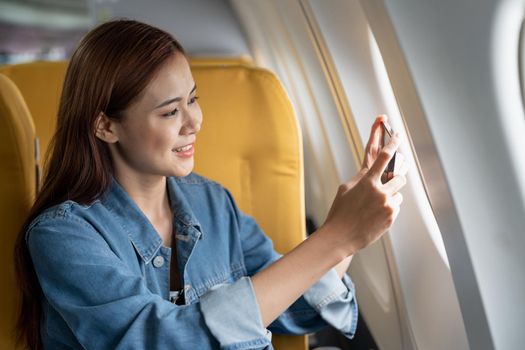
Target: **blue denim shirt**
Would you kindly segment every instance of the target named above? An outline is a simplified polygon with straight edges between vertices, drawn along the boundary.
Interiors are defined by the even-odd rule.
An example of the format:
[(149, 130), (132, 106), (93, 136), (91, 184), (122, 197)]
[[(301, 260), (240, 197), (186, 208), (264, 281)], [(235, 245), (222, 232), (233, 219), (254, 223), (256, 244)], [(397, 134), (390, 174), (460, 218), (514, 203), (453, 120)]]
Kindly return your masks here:
[(341, 280), (333, 268), (266, 329), (263, 325), (250, 277), (281, 257), (253, 218), (239, 211), (230, 193), (217, 183), (193, 173), (185, 177), (167, 179), (173, 213), (178, 265), (185, 292), (185, 305), (172, 304), (169, 299), (171, 249), (166, 247), (150, 222), (116, 180), (102, 197), (90, 205), (81, 205), (73, 201), (66, 201), (43, 212), (29, 225), (26, 238), (35, 269), (43, 291), (41, 333), (45, 349), (220, 349), (272, 349), (270, 333), (305, 334), (330, 324), (350, 338), (354, 335), (357, 323), (357, 306), (352, 282), (346, 274)]

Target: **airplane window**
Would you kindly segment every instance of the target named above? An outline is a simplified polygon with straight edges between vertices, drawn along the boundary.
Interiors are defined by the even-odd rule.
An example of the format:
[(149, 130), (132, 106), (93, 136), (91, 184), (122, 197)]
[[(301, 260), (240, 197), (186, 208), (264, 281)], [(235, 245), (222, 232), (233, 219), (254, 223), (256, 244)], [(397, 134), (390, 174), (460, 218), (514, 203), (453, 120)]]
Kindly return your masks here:
[[(371, 123), (377, 114), (387, 114), (394, 129), (402, 133), (407, 141), (411, 138), (406, 128), (395, 98), (378, 46), (358, 3), (344, 6), (352, 9), (351, 21), (354, 25), (343, 28), (338, 27), (337, 21), (329, 21), (330, 16), (324, 17), (323, 12), (329, 13), (328, 7), (321, 7), (321, 1), (310, 1), (303, 4), (318, 46), (319, 52), (325, 64), (325, 70), (332, 84), (331, 89), (335, 102), (340, 104), (339, 110), (345, 120), (341, 126), (349, 128), (353, 138), (364, 147), (368, 137)], [(410, 224), (400, 221), (393, 231), (410, 231), (413, 235), (424, 233), (428, 234), (437, 253), (445, 265), (450, 268), (441, 234), (430, 205), (422, 178), (419, 173), (417, 157), (410, 147), (411, 142), (406, 142), (400, 150), (412, 165), (409, 175), (409, 185), (404, 196), (406, 205), (401, 214), (412, 217)], [(337, 10), (337, 6), (332, 6), (331, 11)], [(354, 157), (362, 157), (359, 152)], [(334, 14), (330, 13), (332, 19)]]
[[(410, 139), (421, 131), (405, 121), (403, 112), (397, 98), (404, 93), (403, 86), (391, 86), (389, 75), (394, 72), (387, 71), (380, 49), (371, 31), (369, 13), (364, 10), (361, 1), (336, 1), (328, 3), (321, 1), (311, 0), (302, 2), (323, 62), (328, 79), (332, 82), (331, 92), (338, 96), (337, 101), (346, 104), (351, 112), (343, 116), (349, 120), (341, 126), (351, 126), (357, 129), (358, 141), (362, 148), (368, 138), (372, 121), (379, 114), (387, 114), (393, 127), (404, 135), (407, 142), (401, 147), (401, 151), (411, 164), (407, 185), (403, 190), (404, 201), (401, 212), (389, 233), (380, 242), (382, 246), (372, 246), (358, 253), (350, 272), (356, 283), (362, 302), (364, 315), (380, 348), (450, 348), (454, 345), (466, 343), (462, 317), (442, 236), (437, 224), (418, 165), (418, 161), (427, 160), (421, 149), (415, 150)], [(438, 328), (450, 336), (443, 338), (433, 331)], [(390, 279), (386, 281), (381, 275), (381, 271), (386, 272)], [(382, 262), (379, 256), (386, 256), (386, 264)], [(385, 324), (389, 324), (388, 328), (380, 328)], [(392, 302), (388, 303), (390, 292)]]
[[(441, 257), (448, 267), (450, 268), (443, 240), (424, 187), (422, 179), (418, 171), (418, 163), (415, 155), (410, 146), (410, 141), (401, 146), (401, 152), (408, 158), (411, 163), (411, 170), (408, 175), (414, 187), (413, 195), (421, 211), (421, 216), (425, 224), (427, 230)], [(393, 112), (390, 116), (391, 123), (394, 129), (402, 133), (407, 141), (410, 139), (410, 135), (405, 128), (403, 120), (397, 105), (383, 60), (372, 32), (369, 30), (370, 51), (373, 65), (382, 95), (384, 96), (388, 110)]]

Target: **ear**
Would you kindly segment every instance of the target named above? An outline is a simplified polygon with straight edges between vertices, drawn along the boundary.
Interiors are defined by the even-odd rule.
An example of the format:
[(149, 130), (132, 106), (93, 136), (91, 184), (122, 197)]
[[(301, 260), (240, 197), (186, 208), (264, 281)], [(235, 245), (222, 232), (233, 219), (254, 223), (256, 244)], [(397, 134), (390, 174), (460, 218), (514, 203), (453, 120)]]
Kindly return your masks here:
[(116, 121), (112, 120), (103, 113), (105, 112), (100, 112), (96, 119), (95, 124), (95, 133), (96, 137), (108, 143), (115, 143), (119, 140), (115, 128)]

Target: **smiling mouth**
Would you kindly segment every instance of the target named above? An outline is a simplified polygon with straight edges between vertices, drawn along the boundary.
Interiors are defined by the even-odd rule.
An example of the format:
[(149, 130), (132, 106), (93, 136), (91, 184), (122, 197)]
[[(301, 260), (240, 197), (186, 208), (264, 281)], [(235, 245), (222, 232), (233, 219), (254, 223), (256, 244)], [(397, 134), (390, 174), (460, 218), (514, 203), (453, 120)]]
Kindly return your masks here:
[(178, 153), (182, 153), (190, 151), (192, 151), (194, 147), (195, 141), (193, 141), (193, 142), (184, 146), (179, 147), (172, 149), (173, 152)]
[(184, 152), (190, 150), (193, 146), (193, 144), (190, 144), (179, 148), (175, 148), (174, 151), (179, 152)]

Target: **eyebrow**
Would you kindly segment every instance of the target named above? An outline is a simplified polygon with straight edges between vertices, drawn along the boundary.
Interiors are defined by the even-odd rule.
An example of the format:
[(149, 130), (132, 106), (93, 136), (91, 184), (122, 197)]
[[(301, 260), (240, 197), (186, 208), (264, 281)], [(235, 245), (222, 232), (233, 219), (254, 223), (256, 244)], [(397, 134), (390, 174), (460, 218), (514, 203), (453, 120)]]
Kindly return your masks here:
[[(164, 106), (168, 105), (174, 102), (178, 102), (178, 101), (182, 100), (182, 97), (176, 97), (163, 101), (165, 102), (162, 102), (153, 109), (157, 109)], [(194, 86), (190, 92), (189, 95), (190, 95), (195, 91), (197, 87), (195, 83)]]

